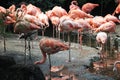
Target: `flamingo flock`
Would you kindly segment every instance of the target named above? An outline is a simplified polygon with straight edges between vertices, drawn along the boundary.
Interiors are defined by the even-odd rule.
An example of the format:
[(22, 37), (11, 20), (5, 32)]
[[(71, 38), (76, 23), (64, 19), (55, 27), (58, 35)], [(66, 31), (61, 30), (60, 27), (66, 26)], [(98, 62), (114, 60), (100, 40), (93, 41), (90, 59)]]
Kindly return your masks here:
[[(43, 58), (42, 62), (40, 61), (35, 62), (35, 64), (40, 64), (45, 63), (46, 59), (46, 52), (48, 55), (52, 54), (57, 53), (57, 52), (70, 49), (70, 33), (74, 31), (78, 33), (78, 35), (85, 32), (85, 31), (89, 31), (97, 34), (96, 36), (96, 40), (101, 46), (102, 47), (101, 51), (102, 55), (104, 53), (103, 51), (104, 45), (107, 41), (107, 37), (109, 33), (115, 32), (116, 27), (116, 23), (120, 23), (119, 19), (115, 16), (114, 15), (120, 13), (120, 3), (117, 7), (113, 13), (114, 14), (108, 14), (105, 16), (94, 16), (89, 13), (95, 8), (100, 6), (99, 5), (99, 4), (88, 3), (84, 4), (81, 8), (79, 7), (77, 1), (72, 0), (70, 7), (69, 5), (69, 10), (68, 12), (60, 6), (56, 6), (52, 8), (52, 9), (45, 12), (42, 12), (41, 9), (31, 4), (26, 5), (24, 4), (20, 4), (22, 5), (18, 8), (14, 5), (12, 5), (7, 9), (1, 6), (0, 7), (0, 19), (2, 19), (4, 20), (4, 24), (8, 24), (8, 25), (12, 23), (14, 24), (14, 32), (17, 33), (22, 33), (26, 34), (34, 30), (38, 30), (41, 29), (42, 31), (42, 36), (44, 36), (45, 29), (52, 26), (49, 26), (49, 19), (52, 23), (53, 27), (53, 38), (44, 38), (40, 40), (39, 45), (40, 48), (42, 52)], [(68, 33), (68, 39), (69, 45), (65, 45), (64, 42), (54, 39), (55, 38), (54, 33), (57, 36), (55, 37), (60, 39), (60, 33)], [(79, 39), (81, 44), (82, 43), (82, 39), (81, 36), (78, 36), (78, 41)], [(71, 61), (70, 58), (70, 51), (69, 54), (69, 61)], [(56, 30), (56, 33), (55, 32), (54, 30)]]

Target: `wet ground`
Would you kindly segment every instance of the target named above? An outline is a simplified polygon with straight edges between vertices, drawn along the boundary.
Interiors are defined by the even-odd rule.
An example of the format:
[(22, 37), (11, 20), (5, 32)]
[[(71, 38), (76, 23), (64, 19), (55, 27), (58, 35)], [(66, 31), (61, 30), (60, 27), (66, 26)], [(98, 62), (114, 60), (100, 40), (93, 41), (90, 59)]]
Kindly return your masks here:
[[(69, 56), (68, 58), (69, 53), (69, 49), (68, 51), (61, 51), (55, 54), (51, 55), (51, 58), (52, 66), (63, 66), (63, 67), (60, 71), (56, 72), (52, 72), (52, 80), (120, 80), (120, 77), (117, 77), (115, 73), (112, 70), (113, 66), (113, 62), (117, 60), (111, 59), (109, 58), (107, 61), (107, 63), (112, 64), (111, 66), (101, 70), (97, 71), (91, 70), (91, 72), (88, 68), (90, 64), (90, 60), (94, 57), (98, 57), (100, 56), (96, 53), (100, 52), (96, 49), (85, 44), (81, 46), (79, 44), (72, 42), (71, 45), (71, 62), (68, 62)], [(33, 40), (33, 47), (31, 49), (31, 59), (28, 57), (30, 57), (28, 49), (27, 50), (27, 58), (26, 63), (25, 62), (24, 46), (24, 41), (23, 39), (21, 40), (18, 39), (18, 35), (14, 34), (13, 34), (6, 36), (6, 52), (4, 52), (4, 50), (3, 39), (1, 35), (0, 38), (0, 55), (6, 55), (14, 57), (14, 58), (17, 63), (17, 64), (33, 64), (34, 62), (42, 59), (42, 55), (38, 45), (41, 38), (40, 35), (38, 39), (39, 40)], [(39, 65), (41, 69), (46, 77), (46, 80), (47, 80), (49, 73), (49, 61), (47, 58), (47, 61), (43, 64)], [(118, 34), (120, 34), (120, 27), (118, 26), (119, 28), (117, 29), (116, 30)], [(82, 49), (79, 48), (82, 47)]]
[[(113, 80), (115, 79), (109, 76), (105, 75), (104, 75), (93, 73), (92, 73), (84, 66), (87, 65), (89, 66), (90, 62), (90, 59), (94, 57), (95, 56), (100, 56), (96, 53), (98, 53), (98, 50), (94, 48), (86, 46), (87, 45), (82, 46), (82, 50), (79, 49), (79, 47), (80, 45), (75, 43), (71, 43), (71, 62), (68, 62), (68, 55), (69, 51), (62, 51), (55, 54), (51, 55), (52, 66), (59, 66), (63, 65), (64, 66), (62, 70), (57, 72), (52, 72), (52, 80)], [(3, 45), (3, 41), (4, 40), (0, 39), (0, 51), (1, 55), (8, 55), (14, 57), (15, 61), (19, 64), (24, 64), (25, 60), (24, 59), (25, 55), (24, 54), (24, 40), (18, 40), (18, 36), (17, 35), (13, 35), (10, 37), (6, 38), (6, 50), (8, 50), (4, 53)], [(39, 44), (39, 40), (35, 40), (37, 41), (33, 41), (33, 48), (31, 48), (31, 53), (32, 59), (29, 59), (29, 52), (27, 49), (27, 59), (26, 64), (32, 64), (36, 61), (42, 59), (41, 51), (40, 50), (38, 44)], [(41, 69), (46, 77), (49, 75), (49, 63), (47, 58), (47, 61), (43, 64), (39, 65)], [(39, 39), (41, 38), (40, 36)]]

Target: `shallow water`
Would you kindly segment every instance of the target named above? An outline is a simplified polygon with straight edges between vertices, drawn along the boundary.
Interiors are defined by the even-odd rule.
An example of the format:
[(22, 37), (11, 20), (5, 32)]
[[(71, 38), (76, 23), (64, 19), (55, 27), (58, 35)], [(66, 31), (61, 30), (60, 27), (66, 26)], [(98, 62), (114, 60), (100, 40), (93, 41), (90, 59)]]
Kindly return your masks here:
[[(81, 45), (77, 43), (77, 34), (72, 34), (71, 37), (71, 62), (67, 62), (69, 58), (68, 55), (69, 51), (62, 51), (55, 54), (51, 55), (51, 58), (52, 66), (55, 66), (64, 65), (64, 68), (60, 71), (52, 74), (53, 79), (55, 77), (61, 76), (61, 74), (67, 76), (72, 76), (72, 79), (70, 79), (69, 80), (119, 80), (119, 77), (116, 79), (118, 77), (112, 75), (114, 75), (113, 71), (112, 73), (112, 68), (108, 71), (105, 70), (101, 73), (97, 73), (93, 71), (91, 72), (84, 66), (87, 65), (87, 67), (90, 63), (90, 59), (96, 56), (98, 57), (99, 55), (96, 53), (100, 52), (96, 49), (94, 48), (96, 47), (95, 36), (93, 36), (85, 34), (83, 36), (83, 45), (81, 46)], [(24, 51), (24, 41), (23, 39), (21, 40), (18, 39), (18, 35), (14, 34), (13, 35), (7, 36), (6, 39), (6, 53), (4, 53), (4, 51), (3, 38), (0, 36), (0, 55), (6, 55), (14, 57), (15, 61), (19, 64), (24, 64), (25, 60), (24, 61), (25, 56)], [(40, 60), (42, 59), (42, 55), (38, 45), (41, 38), (41, 36), (39, 36), (38, 40), (34, 40), (33, 43), (33, 48), (31, 48), (31, 54), (32, 58), (30, 61), (29, 56), (29, 52), (27, 48), (27, 59), (26, 64), (33, 64), (35, 61)], [(40, 65), (39, 65), (45, 76), (49, 75), (49, 65), (48, 58), (45, 63)], [(120, 25), (117, 25), (117, 27), (116, 31), (119, 36), (120, 34)], [(67, 34), (65, 34), (65, 40), (67, 43)], [(50, 32), (46, 35), (49, 36), (50, 36), (49, 33), (51, 34)], [(113, 39), (114, 36), (115, 35), (111, 35)], [(90, 38), (91, 36), (91, 41), (93, 42), (90, 42)], [(80, 47), (81, 47), (83, 48), (81, 50)], [(47, 34), (47, 31), (46, 32)]]
[[(98, 50), (94, 48), (86, 46), (87, 45), (82, 46), (82, 50), (79, 49), (79, 47), (80, 45), (75, 43), (71, 43), (71, 62), (67, 62), (68, 60), (68, 55), (69, 51), (62, 51), (55, 54), (51, 55), (51, 58), (52, 66), (55, 66), (64, 65), (64, 66), (63, 70), (60, 71), (56, 73), (52, 73), (52, 76), (55, 77), (61, 75), (59, 74), (63, 74), (67, 76), (70, 75), (75, 76), (73, 77), (77, 80), (115, 80), (110, 77), (98, 74), (95, 74), (88, 71), (89, 70), (85, 68), (84, 65), (89, 65), (90, 63), (90, 59), (95, 56), (100, 56), (96, 53), (98, 53)], [(3, 48), (3, 46), (3, 41), (1, 40), (0, 44), (1, 46), (2, 45), (1, 47), (0, 45), (0, 50), (1, 55), (8, 55), (14, 57), (15, 61), (19, 64), (23, 64), (24, 62), (24, 56), (25, 58), (24, 51), (24, 40), (18, 40), (17, 37), (12, 38), (8, 37), (10, 38), (6, 38), (6, 46), (7, 50), (5, 54)], [(39, 44), (39, 40), (34, 40), (33, 43), (33, 48), (31, 48), (31, 50), (32, 60), (29, 59), (29, 52), (27, 49), (27, 64), (32, 64), (36, 61), (42, 59), (41, 51), (40, 50), (38, 44)], [(48, 58), (44, 64), (39, 65), (45, 76), (49, 75), (49, 65)], [(40, 36), (39, 39), (41, 38)], [(71, 80), (73, 80), (72, 78)]]

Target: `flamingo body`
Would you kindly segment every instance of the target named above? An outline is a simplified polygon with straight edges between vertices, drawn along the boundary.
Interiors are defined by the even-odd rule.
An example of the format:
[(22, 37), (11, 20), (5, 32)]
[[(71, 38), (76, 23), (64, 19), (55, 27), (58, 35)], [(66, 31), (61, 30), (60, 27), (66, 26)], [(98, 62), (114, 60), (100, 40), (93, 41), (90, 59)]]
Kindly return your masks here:
[(45, 62), (46, 60), (46, 54), (51, 55), (49, 54), (54, 54), (60, 51), (68, 50), (69, 48), (69, 46), (65, 44), (59, 40), (58, 40), (51, 38), (42, 38), (40, 41), (39, 46), (41, 50), (43, 57), (44, 58), (40, 61), (36, 61), (35, 64), (41, 64)]
[(95, 7), (99, 6), (99, 4), (89, 3), (87, 3), (82, 6), (82, 11), (87, 12), (85, 13), (90, 13)]
[(112, 21), (110, 21), (105, 23), (101, 25), (100, 24), (100, 28), (99, 26), (95, 31), (96, 32), (102, 31), (109, 32), (115, 32), (116, 24)]
[(108, 14), (103, 18), (107, 21), (111, 21), (120, 23), (119, 19), (116, 17), (110, 14)]
[(105, 44), (107, 40), (107, 34), (104, 32), (99, 32), (96, 37), (97, 42), (100, 43)]

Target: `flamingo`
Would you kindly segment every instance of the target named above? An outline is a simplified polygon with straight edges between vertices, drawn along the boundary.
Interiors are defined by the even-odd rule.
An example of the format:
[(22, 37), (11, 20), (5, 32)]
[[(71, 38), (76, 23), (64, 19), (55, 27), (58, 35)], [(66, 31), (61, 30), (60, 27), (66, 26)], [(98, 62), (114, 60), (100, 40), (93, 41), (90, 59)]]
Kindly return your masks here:
[[(75, 31), (82, 28), (82, 27), (83, 26), (79, 25), (80, 24), (71, 19), (64, 19), (61, 21), (60, 19), (60, 23), (58, 29), (59, 27), (60, 32), (67, 32), (68, 33), (68, 37), (69, 47), (71, 45), (70, 38), (70, 32)], [(71, 62), (71, 61), (70, 48), (69, 50), (69, 60), (67, 61)]]
[(38, 14), (40, 14), (42, 12), (41, 9), (31, 4), (28, 4), (27, 6), (24, 4), (22, 4), (21, 7), (21, 9), (25, 10), (27, 14), (35, 16)]
[[(59, 24), (57, 25), (60, 25), (63, 21), (68, 20), (74, 20), (68, 16), (70, 15), (66, 15), (62, 16), (59, 20)], [(58, 27), (59, 35), (59, 39), (60, 37), (60, 30), (62, 30)], [(63, 41), (64, 39), (64, 32), (66, 31), (62, 31), (63, 37)]]
[(53, 38), (54, 36), (54, 30), (56, 27), (56, 32), (58, 32), (58, 29), (57, 28), (59, 24), (59, 19), (63, 16), (68, 15), (67, 11), (61, 7), (60, 6), (56, 6), (54, 7), (52, 8), (54, 9), (47, 11), (46, 10), (46, 14), (51, 21), (53, 25)]
[(90, 25), (91, 23), (92, 29), (97, 28), (102, 24), (106, 22), (107, 22), (104, 18), (103, 16), (95, 16), (94, 18), (90, 18), (89, 23)]
[(69, 7), (70, 11), (69, 9), (68, 14), (70, 17), (70, 18), (74, 19), (85, 18), (93, 18), (93, 16), (89, 14), (88, 14), (80, 9), (78, 5), (77, 7), (78, 4), (77, 1), (72, 1), (70, 6)]
[(104, 57), (103, 52), (104, 54), (104, 47), (107, 41), (107, 33), (103, 32), (98, 32), (96, 38), (97, 43), (101, 45), (100, 54), (100, 58), (103, 59)]
[(71, 16), (69, 17), (73, 19), (86, 18), (93, 18), (93, 16), (89, 14), (88, 14), (83, 11), (79, 9), (74, 9), (76, 10), (72, 9), (74, 10), (69, 10), (68, 15)]
[(99, 4), (90, 3), (86, 3), (82, 6), (81, 10), (87, 13), (89, 13), (95, 8), (99, 6)]
[[(54, 38), (54, 33), (55, 33), (54, 29), (56, 30), (56, 34), (58, 30), (57, 31), (59, 23), (60, 22), (60, 18), (55, 16), (52, 16), (50, 19), (53, 25), (53, 36)], [(57, 38), (57, 33), (56, 36)]]
[(6, 14), (6, 9), (4, 7), (0, 6), (0, 19), (3, 19), (3, 15)]
[(120, 23), (120, 21), (116, 16), (109, 14), (107, 14), (104, 18), (107, 22), (112, 21), (116, 23)]
[[(33, 15), (33, 14), (32, 15), (31, 14), (28, 14), (28, 12), (27, 12), (29, 9), (27, 9), (27, 6), (23, 4), (21, 5), (21, 8), (18, 8), (17, 11), (16, 11), (17, 17), (19, 20), (22, 19), (22, 20), (26, 20), (26, 21), (33, 23), (41, 27), (43, 25), (41, 21), (39, 21), (39, 19), (37, 18), (36, 14), (38, 15), (37, 11), (36, 14)], [(38, 12), (39, 12), (39, 11)], [(39, 14), (40, 14), (40, 13)]]
[(52, 16), (56, 16), (60, 18), (61, 17), (65, 15), (68, 15), (67, 11), (61, 7), (60, 6), (57, 6), (53, 7), (51, 14)]
[(38, 18), (39, 22), (41, 22), (42, 23), (41, 28), (42, 32), (42, 36), (44, 36), (45, 29), (48, 27), (49, 27), (49, 21), (48, 16), (44, 13), (42, 12), (37, 15), (35, 16)]
[(3, 28), (3, 32), (4, 42), (4, 52), (6, 52), (6, 47), (5, 34), (4, 36), (5, 32), (6, 25), (7, 25), (17, 22), (15, 20), (15, 16), (14, 11), (15, 13), (15, 7), (16, 9), (15, 5), (11, 5), (8, 9), (4, 8), (5, 7), (0, 6), (0, 14), (1, 24)]
[[(14, 25), (14, 32), (17, 33), (23, 33), (24, 35), (28, 35), (30, 32), (30, 35), (33, 30), (37, 30), (40, 29), (40, 26), (43, 25), (42, 22), (41, 22), (37, 19), (38, 18), (34, 16), (26, 13), (26, 9), (27, 10), (25, 6), (23, 7), (25, 8), (21, 7), (23, 8), (18, 8), (16, 11), (16, 18), (17, 16), (16, 23)], [(25, 61), (26, 59), (26, 38), (24, 38), (25, 40)], [(30, 47), (30, 40), (29, 41), (29, 52), (31, 58)], [(28, 37), (30, 38), (30, 36)]]
[(73, 10), (77, 9), (80, 9), (79, 5), (78, 7), (78, 2), (76, 1), (72, 1), (70, 6), (69, 7), (70, 11), (71, 10), (75, 9)]
[[(84, 19), (78, 19), (73, 21), (77, 22), (77, 23), (82, 26), (81, 29), (78, 30), (78, 39), (81, 39), (79, 40), (77, 41), (80, 42), (80, 45), (82, 45), (82, 37), (81, 32), (89, 31), (90, 34), (91, 32), (92, 26)], [(80, 37), (79, 38), (79, 36), (80, 36)], [(91, 43), (91, 42), (90, 41), (90, 43)], [(81, 49), (82, 49), (82, 48), (81, 47)]]
[(113, 70), (114, 72), (118, 72), (118, 69), (116, 69), (120, 67), (116, 64), (120, 64), (120, 61), (115, 61), (113, 66)]
[(15, 25), (14, 23), (15, 28), (14, 26), (14, 32), (18, 33), (17, 32), (23, 33), (27, 32), (26, 33), (30, 31), (31, 30), (36, 30), (40, 29), (40, 27), (44, 24), (40, 21), (39, 20), (36, 16), (28, 14), (27, 13), (27, 9), (26, 5), (23, 4), (23, 6), (22, 4), (20, 9), (19, 7), (16, 11), (16, 15), (17, 19)]
[[(39, 43), (39, 46), (41, 50), (43, 57), (43, 58), (41, 61), (37, 61), (33, 64), (41, 64), (45, 63), (47, 55), (48, 55), (49, 61), (49, 69), (51, 70), (51, 62), (50, 55), (53, 54), (54, 54), (60, 51), (68, 50), (69, 48), (70, 47), (59, 40), (57, 40), (53, 38), (45, 38), (45, 37), (41, 39)], [(50, 72), (50, 79), (51, 77), (51, 71), (48, 72)]]
[(97, 28), (96, 27), (95, 32), (103, 31), (108, 32), (115, 32), (116, 25), (113, 21), (109, 21), (109, 22), (104, 23)]
[(119, 14), (120, 12), (120, 3), (119, 3), (115, 10), (112, 14), (112, 15)]
[(0, 20), (1, 18), (4, 22), (4, 24), (9, 24), (17, 22), (15, 20), (15, 7), (16, 9), (15, 5), (11, 5), (8, 9), (3, 8), (5, 7), (0, 6)]

